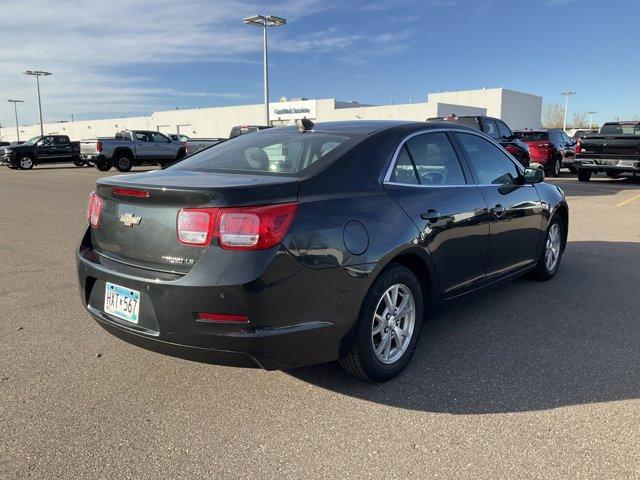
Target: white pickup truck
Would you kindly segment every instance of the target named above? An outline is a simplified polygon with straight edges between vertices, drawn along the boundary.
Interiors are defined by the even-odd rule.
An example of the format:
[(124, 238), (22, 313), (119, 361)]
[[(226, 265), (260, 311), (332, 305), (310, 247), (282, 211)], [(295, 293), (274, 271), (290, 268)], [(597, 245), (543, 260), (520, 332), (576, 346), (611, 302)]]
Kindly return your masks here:
[(99, 138), (83, 140), (80, 143), (80, 156), (83, 161), (94, 164), (101, 171), (108, 171), (113, 165), (121, 172), (131, 171), (132, 166), (146, 164), (156, 164), (163, 167), (180, 159), (187, 155), (187, 148), (186, 143), (179, 140), (175, 140), (164, 134), (155, 131), (133, 130), (125, 130), (116, 134), (114, 138)]

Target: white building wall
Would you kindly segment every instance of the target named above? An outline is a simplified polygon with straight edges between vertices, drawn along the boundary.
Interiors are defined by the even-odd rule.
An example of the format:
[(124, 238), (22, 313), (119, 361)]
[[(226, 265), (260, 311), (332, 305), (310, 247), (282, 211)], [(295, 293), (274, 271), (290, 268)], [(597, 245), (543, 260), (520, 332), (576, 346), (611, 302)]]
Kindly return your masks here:
[[(513, 128), (540, 128), (542, 97), (502, 89), (478, 90), (429, 94), (427, 102), (407, 104), (374, 106), (326, 99), (270, 103), (271, 118), (274, 123), (285, 124), (290, 123), (293, 117), (306, 117), (316, 121), (361, 120), (397, 120), (424, 121), (428, 118), (455, 115), (489, 115), (504, 119)], [(116, 132), (126, 129), (139, 129), (156, 130), (166, 133), (179, 132), (191, 137), (227, 137), (232, 127), (238, 125), (264, 124), (264, 108), (262, 104), (248, 105), (154, 112), (150, 116), (60, 123), (49, 123), (44, 125), (45, 134), (66, 134), (73, 140), (101, 137), (112, 137)], [(25, 140), (40, 133), (39, 125), (20, 126), (20, 138)], [(15, 127), (3, 127), (0, 131), (0, 139), (7, 141), (16, 140)], [(277, 115), (275, 110), (288, 112), (290, 108), (300, 113)]]
[(494, 88), (490, 89), (483, 89), (463, 91), (432, 93), (428, 95), (428, 103), (442, 102), (486, 108), (486, 115), (502, 119), (513, 129), (540, 128), (542, 111), (542, 97), (502, 88)]

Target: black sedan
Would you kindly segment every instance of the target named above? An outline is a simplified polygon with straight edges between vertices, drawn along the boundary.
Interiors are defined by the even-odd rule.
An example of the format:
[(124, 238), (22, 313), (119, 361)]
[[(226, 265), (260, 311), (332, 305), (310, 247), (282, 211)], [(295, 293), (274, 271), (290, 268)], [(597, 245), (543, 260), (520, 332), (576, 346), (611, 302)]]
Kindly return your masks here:
[(349, 373), (374, 381), (385, 381), (397, 375), (409, 361), (417, 343), (423, 320), (430, 310), (450, 300), (496, 282), (527, 273), (543, 281), (556, 274), (567, 238), (568, 208), (561, 189), (543, 182), (542, 171), (525, 169), (488, 136), (462, 125), (408, 122), (339, 122), (314, 125), (308, 120), (295, 127), (274, 128), (244, 135), (205, 150), (161, 171), (100, 179), (90, 197), (87, 229), (76, 256), (82, 302), (102, 327), (131, 343), (166, 353), (214, 363), (280, 369), (339, 360)]

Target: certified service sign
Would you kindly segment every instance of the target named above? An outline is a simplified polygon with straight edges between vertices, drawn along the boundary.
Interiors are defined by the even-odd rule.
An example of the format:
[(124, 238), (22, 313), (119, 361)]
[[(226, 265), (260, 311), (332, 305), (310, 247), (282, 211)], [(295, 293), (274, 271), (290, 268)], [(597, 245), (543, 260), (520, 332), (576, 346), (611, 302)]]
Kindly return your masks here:
[(270, 104), (270, 111), (272, 119), (285, 120), (294, 120), (306, 118), (309, 119), (316, 119), (316, 100), (303, 100), (301, 101), (292, 101), (273, 103)]

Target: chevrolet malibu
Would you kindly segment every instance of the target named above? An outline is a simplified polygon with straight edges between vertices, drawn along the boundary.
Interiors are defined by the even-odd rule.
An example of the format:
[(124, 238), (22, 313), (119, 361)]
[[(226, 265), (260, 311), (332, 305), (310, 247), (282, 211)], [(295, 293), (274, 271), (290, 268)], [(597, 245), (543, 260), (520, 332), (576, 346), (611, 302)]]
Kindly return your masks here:
[(306, 119), (296, 126), (263, 130), (223, 142), (160, 171), (100, 179), (89, 198), (88, 225), (76, 255), (82, 302), (91, 315), (104, 329), (131, 343), (160, 352), (218, 364), (280, 369), (338, 360), (349, 373), (373, 381), (386, 381), (399, 374), (411, 359), (427, 312), (454, 298), (526, 273), (541, 281), (556, 275), (566, 243), (569, 211), (561, 189), (543, 182), (543, 171), (525, 169), (488, 136), (470, 128), (455, 124), (367, 121), (314, 124)]

